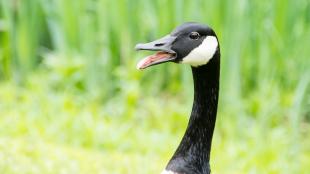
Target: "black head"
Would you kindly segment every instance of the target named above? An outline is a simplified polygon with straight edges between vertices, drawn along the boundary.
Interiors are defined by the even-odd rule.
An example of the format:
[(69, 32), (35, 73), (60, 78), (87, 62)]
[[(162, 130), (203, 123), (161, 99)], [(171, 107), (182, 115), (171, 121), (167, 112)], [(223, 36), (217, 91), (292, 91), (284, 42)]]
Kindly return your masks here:
[(208, 63), (211, 58), (212, 58), (219, 47), (218, 41), (215, 32), (211, 28), (206, 25), (201, 24), (197, 23), (185, 23), (179, 26), (168, 35), (162, 38), (152, 42), (144, 44), (137, 44), (136, 47), (137, 50), (146, 50), (159, 51), (155, 54), (147, 57), (140, 61), (137, 66), (138, 69), (143, 69), (148, 67), (154, 65), (166, 62), (172, 62), (188, 64), (192, 66), (200, 66)]

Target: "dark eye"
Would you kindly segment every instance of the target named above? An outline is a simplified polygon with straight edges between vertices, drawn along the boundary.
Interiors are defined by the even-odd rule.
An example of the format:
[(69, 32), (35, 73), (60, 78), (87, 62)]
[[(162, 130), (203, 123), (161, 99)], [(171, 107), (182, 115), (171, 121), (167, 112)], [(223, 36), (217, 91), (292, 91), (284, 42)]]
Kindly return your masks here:
[(198, 32), (194, 32), (190, 33), (189, 37), (194, 40), (195, 40), (199, 39), (200, 35)]

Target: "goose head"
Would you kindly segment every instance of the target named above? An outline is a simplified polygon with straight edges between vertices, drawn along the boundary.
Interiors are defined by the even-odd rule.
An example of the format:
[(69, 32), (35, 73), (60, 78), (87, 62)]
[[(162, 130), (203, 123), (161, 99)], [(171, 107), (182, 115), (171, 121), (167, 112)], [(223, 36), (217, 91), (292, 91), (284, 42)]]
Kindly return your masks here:
[(151, 66), (156, 65), (167, 62), (172, 62), (182, 64), (188, 64), (194, 67), (202, 66), (208, 63), (213, 57), (219, 47), (218, 40), (213, 30), (209, 26), (197, 23), (184, 23), (176, 28), (169, 34), (157, 40), (147, 43), (137, 44), (135, 48), (137, 50), (141, 50), (158, 51), (154, 54), (146, 57), (139, 61), (137, 65), (137, 69), (144, 69)]

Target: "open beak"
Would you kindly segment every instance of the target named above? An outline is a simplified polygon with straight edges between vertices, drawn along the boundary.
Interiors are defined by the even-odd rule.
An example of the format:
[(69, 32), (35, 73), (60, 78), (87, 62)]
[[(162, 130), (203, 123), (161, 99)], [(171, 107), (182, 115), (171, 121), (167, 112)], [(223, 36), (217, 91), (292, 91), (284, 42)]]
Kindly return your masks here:
[(169, 35), (168, 35), (164, 37), (159, 39), (152, 42), (141, 44), (137, 44), (135, 47), (136, 50), (144, 50), (157, 51), (155, 54), (148, 56), (139, 61), (137, 65), (137, 69), (144, 69), (148, 67), (166, 62), (168, 62), (172, 61), (176, 59), (176, 52), (171, 49), (172, 45), (172, 44), (175, 40), (177, 38)]

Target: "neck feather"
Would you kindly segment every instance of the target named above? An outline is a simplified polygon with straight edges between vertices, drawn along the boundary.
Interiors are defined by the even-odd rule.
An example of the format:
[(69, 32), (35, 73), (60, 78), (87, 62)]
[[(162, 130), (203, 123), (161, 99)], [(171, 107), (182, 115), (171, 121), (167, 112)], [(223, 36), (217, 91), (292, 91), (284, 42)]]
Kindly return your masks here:
[(218, 102), (219, 86), (220, 64), (220, 58), (219, 51), (217, 51), (213, 58), (212, 58), (208, 64), (202, 66), (196, 67), (192, 67), (193, 78), (194, 82), (194, 100), (192, 110), (187, 129), (183, 138), (180, 144), (172, 158), (165, 169), (169, 170), (174, 171), (178, 173), (205, 174), (210, 173), (210, 169), (209, 164), (212, 139), (214, 129), (216, 120), (217, 108)]

